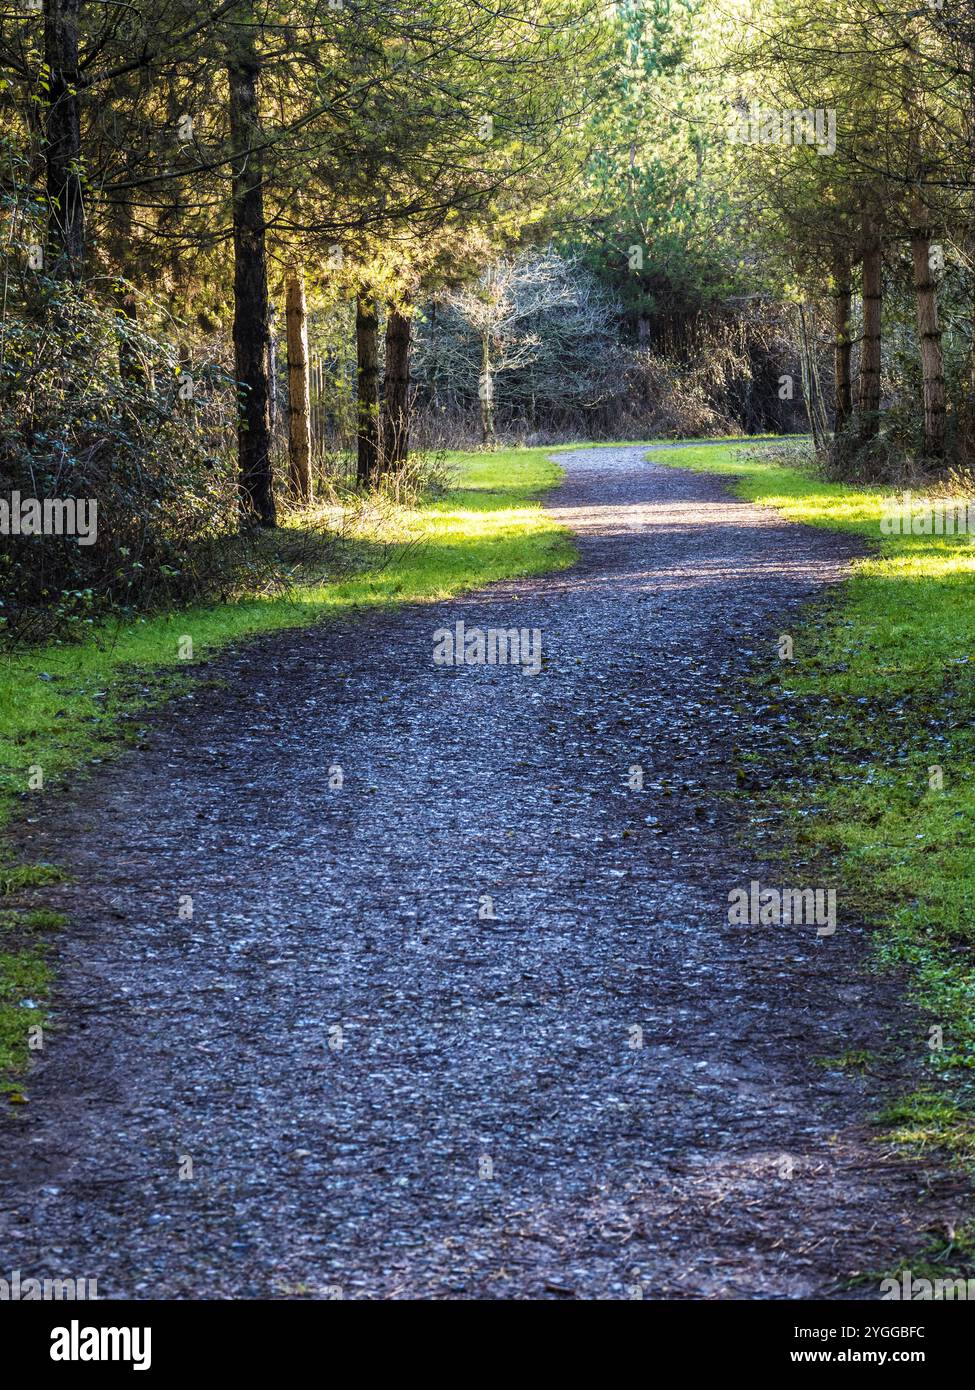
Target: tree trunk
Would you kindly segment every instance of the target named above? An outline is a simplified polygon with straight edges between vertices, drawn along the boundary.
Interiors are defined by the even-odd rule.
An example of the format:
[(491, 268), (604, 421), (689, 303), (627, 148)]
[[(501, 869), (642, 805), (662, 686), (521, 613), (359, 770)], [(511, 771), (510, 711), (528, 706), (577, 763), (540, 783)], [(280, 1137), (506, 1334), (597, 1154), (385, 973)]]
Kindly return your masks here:
[(834, 434), (838, 434), (849, 422), (853, 411), (851, 369), (852, 347), (851, 326), (852, 288), (849, 262), (837, 261), (834, 282), (834, 329), (835, 335), (834, 356), (835, 390)]
[(876, 436), (879, 426), (881, 355), (882, 265), (882, 244), (872, 223), (865, 220), (862, 273), (863, 331), (861, 346), (858, 398), (859, 426), (859, 438), (864, 442)]
[[(964, 459), (969, 465), (975, 453), (975, 331), (969, 341), (964, 387), (959, 405), (958, 420), (957, 424), (959, 445)], [(975, 295), (970, 293), (969, 302), (969, 319), (971, 324), (975, 325)], [(968, 242), (968, 255), (972, 255), (972, 242)]]
[(48, 201), (48, 233), (56, 268), (76, 278), (81, 274), (84, 256), (85, 224), (81, 166), (81, 141), (79, 83), (79, 20), (82, 0), (46, 0), (44, 25), (45, 62), (49, 71), (45, 139), (46, 185)]
[(272, 441), (277, 427), (278, 352), (277, 328), (273, 308), (269, 300), (269, 416)]
[(813, 438), (814, 450), (818, 455), (825, 447), (826, 441), (825, 436), (828, 425), (826, 413), (822, 401), (816, 359), (816, 345), (810, 334), (806, 306), (800, 303), (798, 307), (799, 328), (800, 366), (806, 412)]
[(140, 270), (137, 248), (139, 238), (134, 218), (134, 207), (131, 201), (123, 200), (110, 213), (112, 243), (118, 248), (114, 259), (120, 275), (114, 286), (115, 312), (120, 325), (118, 340), (118, 354), (119, 376), (123, 384), (141, 384), (151, 389), (154, 384), (154, 367), (152, 359), (140, 351), (129, 326), (137, 326), (139, 321), (139, 299), (133, 287)]
[(234, 50), (228, 62), (231, 137), (233, 148), (234, 317), (233, 330), (236, 375), (240, 400), (238, 419), (238, 447), (241, 508), (245, 518), (254, 518), (268, 528), (276, 524), (272, 482), (270, 392), (270, 338), (266, 243), (259, 122), (258, 83), (260, 69), (251, 28), (243, 26), (237, 31)]
[(378, 313), (375, 298), (361, 290), (356, 301), (357, 391), (357, 483), (362, 486), (369, 486), (374, 480), (377, 470), (379, 450), (378, 351)]
[[(929, 457), (936, 458), (943, 456), (945, 447), (946, 402), (941, 337), (938, 322), (937, 289), (931, 264), (931, 229), (925, 225), (915, 225), (911, 237), (917, 324), (923, 380), (925, 451)], [(918, 218), (924, 216), (925, 209), (917, 209)]]
[(482, 336), (482, 360), (479, 384), (479, 395), (481, 406), (482, 444), (493, 445), (495, 438), (493, 404), (493, 394), (494, 386), (490, 353), (490, 336), (485, 331)]
[(411, 317), (391, 305), (387, 317), (385, 343), (384, 413), (383, 428), (383, 469), (391, 471), (398, 471), (407, 461), (409, 442)]
[(286, 312), (289, 400), (289, 463), (291, 492), (297, 499), (307, 502), (312, 496), (310, 423), (309, 416), (309, 376), (306, 304), (303, 271), (294, 266), (288, 272), (286, 284)]
[[(118, 350), (120, 380), (125, 383), (152, 387), (152, 369), (143, 361), (127, 333), (123, 331), (120, 336)], [(117, 296), (117, 312), (120, 318), (133, 325), (138, 324), (138, 305), (135, 293), (123, 283)]]

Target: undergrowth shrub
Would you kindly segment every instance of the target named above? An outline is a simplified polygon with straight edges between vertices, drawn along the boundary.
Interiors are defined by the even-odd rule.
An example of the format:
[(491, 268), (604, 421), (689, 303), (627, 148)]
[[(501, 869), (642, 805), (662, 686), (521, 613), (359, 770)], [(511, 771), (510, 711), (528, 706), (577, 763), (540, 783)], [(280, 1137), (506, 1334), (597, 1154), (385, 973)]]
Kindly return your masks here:
[(110, 612), (126, 615), (223, 595), (263, 581), (268, 559), (240, 537), (233, 449), (234, 392), (232, 379), (217, 363), (180, 359), (173, 339), (162, 335), (159, 310), (144, 300), (138, 307), (150, 328), (119, 312), (121, 285), (97, 283), (80, 286), (27, 272), (10, 277), (0, 347), (0, 498), (13, 507), (16, 498), (94, 503), (94, 539), (89, 545), (70, 535), (4, 535), (0, 544), (0, 630), (7, 642), (59, 637)]

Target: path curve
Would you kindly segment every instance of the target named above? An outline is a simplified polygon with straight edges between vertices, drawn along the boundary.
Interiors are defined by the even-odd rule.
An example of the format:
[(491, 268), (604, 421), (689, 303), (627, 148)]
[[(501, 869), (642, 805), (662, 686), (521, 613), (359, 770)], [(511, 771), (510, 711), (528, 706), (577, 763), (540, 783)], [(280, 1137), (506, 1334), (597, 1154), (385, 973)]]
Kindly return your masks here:
[[(30, 1082), (32, 1102), (0, 1120), (0, 1271), (97, 1278), (101, 1297), (633, 1297), (806, 1297), (836, 1294), (847, 1276), (886, 1267), (941, 1211), (921, 1171), (883, 1152), (862, 1123), (883, 1080), (823, 1068), (816, 1058), (917, 1041), (919, 1024), (900, 1005), (894, 983), (865, 975), (866, 935), (841, 917), (838, 933), (728, 925), (729, 889), (783, 872), (751, 861), (740, 839), (731, 749), (749, 735), (736, 706), (749, 662), (770, 660), (793, 605), (846, 573), (852, 543), (730, 498), (720, 480), (647, 463), (644, 449), (613, 447), (558, 454), (568, 474), (550, 505), (578, 535), (581, 562), (565, 573), (504, 583), (442, 605), (360, 613), (341, 623), (266, 637), (210, 664), (227, 688), (198, 687), (155, 714), (148, 749), (126, 754), (48, 812), (29, 852), (68, 866), (76, 882), (44, 894), (73, 917), (60, 948), (56, 1035)], [(435, 666), (432, 634), (461, 620), (469, 628), (539, 628), (545, 665), (531, 678), (514, 666)], [(643, 766), (643, 791), (627, 786), (628, 768)], [(180, 895), (193, 896), (193, 920), (179, 920)], [(328, 787), (331, 765), (343, 767), (342, 790)], [(478, 919), (484, 894), (497, 920)]]

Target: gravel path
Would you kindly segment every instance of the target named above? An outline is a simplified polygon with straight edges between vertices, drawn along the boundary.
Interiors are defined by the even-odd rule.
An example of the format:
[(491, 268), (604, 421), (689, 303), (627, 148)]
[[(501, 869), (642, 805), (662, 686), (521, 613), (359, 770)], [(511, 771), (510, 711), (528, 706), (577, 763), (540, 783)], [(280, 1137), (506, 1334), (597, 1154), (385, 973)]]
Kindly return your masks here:
[[(580, 564), (558, 575), (511, 582), (444, 605), (355, 614), (342, 624), (272, 636), (211, 663), (226, 688), (200, 686), (155, 714), (148, 749), (126, 754), (48, 812), (28, 851), (71, 868), (76, 882), (43, 895), (73, 915), (60, 947), (57, 1031), (30, 1083), (31, 1104), (0, 1116), (0, 1271), (97, 1278), (102, 1297), (581, 1297), (805, 1297), (835, 1294), (848, 1275), (881, 1269), (946, 1213), (950, 1183), (888, 1156), (863, 1124), (880, 1091), (900, 1078), (829, 1069), (816, 1062), (857, 1048), (920, 1051), (925, 1037), (890, 983), (865, 974), (869, 941), (839, 910), (839, 930), (728, 925), (728, 891), (753, 879), (780, 883), (783, 869), (754, 863), (743, 845), (732, 748), (750, 738), (738, 680), (751, 662), (771, 661), (790, 607), (845, 572), (851, 544), (729, 498), (720, 481), (647, 463), (640, 448), (607, 448), (559, 455), (569, 474), (551, 504), (579, 536)], [(434, 629), (465, 626), (540, 629), (544, 667), (434, 665)], [(643, 767), (643, 790), (627, 785), (631, 766)]]

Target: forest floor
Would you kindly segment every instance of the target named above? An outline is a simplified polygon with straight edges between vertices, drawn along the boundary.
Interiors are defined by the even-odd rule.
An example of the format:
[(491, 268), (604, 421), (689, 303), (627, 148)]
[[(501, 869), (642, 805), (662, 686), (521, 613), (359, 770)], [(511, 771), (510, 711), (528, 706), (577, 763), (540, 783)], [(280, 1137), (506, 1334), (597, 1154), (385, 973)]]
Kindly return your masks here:
[[(924, 1026), (907, 1005), (897, 971), (876, 972), (869, 932), (839, 904), (837, 929), (730, 924), (729, 894), (753, 881), (795, 887), (770, 837), (767, 862), (757, 859), (735, 764), (765, 739), (744, 683), (749, 672), (773, 661), (799, 605), (846, 575), (858, 539), (802, 527), (730, 495), (721, 479), (647, 463), (645, 446), (559, 453), (567, 478), (550, 500), (553, 520), (573, 530), (581, 557), (572, 569), (502, 583), (441, 603), (353, 613), (318, 627), (276, 633), (216, 657), (195, 689), (155, 713), (146, 739), (17, 832), (23, 852), (62, 864), (71, 879), (34, 892), (72, 923), (58, 938), (54, 1034), (30, 1077), (30, 1102), (0, 1116), (0, 1273), (97, 1278), (101, 1297), (749, 1297), (877, 1297), (879, 1277), (959, 1220), (960, 1178), (882, 1141), (869, 1117), (911, 1085)], [(542, 667), (434, 664), (436, 632), (472, 627), (539, 630)], [(869, 1053), (869, 1069), (843, 1062)]]

